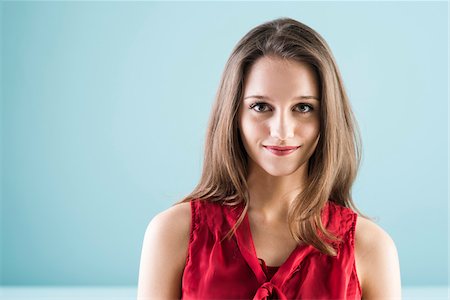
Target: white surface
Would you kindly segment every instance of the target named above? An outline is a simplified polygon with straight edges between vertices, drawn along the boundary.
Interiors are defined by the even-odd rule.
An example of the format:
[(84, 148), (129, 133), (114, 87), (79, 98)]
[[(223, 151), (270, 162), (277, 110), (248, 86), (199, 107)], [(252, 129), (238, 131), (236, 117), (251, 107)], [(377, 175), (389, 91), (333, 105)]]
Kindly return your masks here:
[[(27, 287), (7, 286), (9, 287), (0, 287), (0, 299), (3, 300), (72, 300), (78, 299), (87, 300), (127, 300), (136, 299), (136, 287)], [(417, 300), (421, 299), (428, 300), (445, 300), (449, 299), (448, 287), (445, 286), (441, 287), (402, 287), (403, 300)]]
[(12, 287), (0, 287), (0, 299), (4, 300), (70, 300), (80, 299), (87, 300), (99, 300), (97, 299), (106, 300), (121, 300), (136, 299), (136, 287), (46, 287), (31, 287), (33, 286), (19, 287), (16, 286)]
[(405, 300), (417, 300), (421, 299), (428, 300), (438, 300), (449, 299), (449, 290), (447, 286), (441, 287), (402, 287), (402, 298)]

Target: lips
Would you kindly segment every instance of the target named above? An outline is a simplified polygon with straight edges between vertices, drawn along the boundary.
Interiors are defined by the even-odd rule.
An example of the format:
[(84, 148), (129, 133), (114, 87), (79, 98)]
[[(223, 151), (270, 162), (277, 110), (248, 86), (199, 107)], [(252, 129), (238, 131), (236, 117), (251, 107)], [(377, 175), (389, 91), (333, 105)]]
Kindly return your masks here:
[(293, 152), (299, 148), (301, 147), (299, 146), (283, 146), (285, 147), (277, 146), (264, 146), (265, 149), (278, 156), (282, 156), (287, 155)]
[(299, 148), (299, 146), (283, 146), (285, 147), (277, 146), (263, 146), (269, 149), (271, 149), (279, 151), (284, 151), (291, 150)]

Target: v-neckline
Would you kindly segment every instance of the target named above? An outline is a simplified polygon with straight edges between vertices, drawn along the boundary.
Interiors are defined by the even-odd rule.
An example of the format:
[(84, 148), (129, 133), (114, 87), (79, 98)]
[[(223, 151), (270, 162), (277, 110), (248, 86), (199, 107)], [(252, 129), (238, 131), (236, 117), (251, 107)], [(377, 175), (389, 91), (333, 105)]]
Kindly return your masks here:
[[(255, 241), (253, 236), (252, 229), (248, 212), (248, 210), (246, 214), (244, 217), (244, 222), (246, 222), (245, 226), (247, 227), (249, 236), (249, 241), (251, 245), (252, 251), (254, 255), (258, 260), (261, 259), (266, 263), (266, 261), (262, 258), (258, 257), (257, 251), (256, 250)], [(278, 268), (279, 269), (283, 264), (287, 262), (289, 258), (296, 250), (300, 245), (297, 243), (293, 250), (292, 250), (283, 262), (277, 266)]]
[(283, 263), (279, 267), (278, 269), (270, 280), (268, 280), (258, 259), (250, 226), (248, 211), (247, 211), (244, 216), (243, 220), (236, 230), (236, 237), (239, 249), (245, 260), (252, 270), (260, 284), (267, 282), (271, 282), (280, 286), (288, 279), (289, 275), (295, 271), (300, 263), (306, 255), (314, 249), (312, 246), (303, 244), (298, 244)]

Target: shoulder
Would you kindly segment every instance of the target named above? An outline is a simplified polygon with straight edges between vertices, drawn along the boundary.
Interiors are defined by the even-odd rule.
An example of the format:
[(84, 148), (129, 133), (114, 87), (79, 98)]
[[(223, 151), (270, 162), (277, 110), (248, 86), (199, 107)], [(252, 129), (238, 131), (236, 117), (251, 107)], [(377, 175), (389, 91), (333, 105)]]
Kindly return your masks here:
[(364, 299), (388, 298), (393, 299), (400, 298), (401, 288), (400, 270), (397, 249), (393, 240), (381, 227), (372, 221), (358, 215), (355, 230), (355, 261), (358, 277), (359, 277)]
[(146, 229), (142, 247), (140, 267), (139, 272), (138, 295), (138, 299), (146, 299), (151, 296), (152, 299), (161, 298), (178, 298), (181, 287), (181, 280), (184, 267), (188, 252), (191, 217), (190, 202), (177, 204), (158, 214), (150, 221)]
[(146, 230), (144, 238), (144, 242), (162, 250), (166, 253), (183, 252), (187, 252), (191, 221), (191, 213), (190, 202), (177, 204), (156, 215), (149, 223)]
[(158, 214), (152, 219), (148, 225), (146, 232), (155, 233), (158, 235), (162, 234), (167, 235), (181, 235), (189, 231), (191, 220), (191, 202), (185, 202), (183, 203), (179, 203), (173, 206)]
[(380, 246), (378, 245), (386, 246), (395, 247), (394, 241), (392, 239), (385, 230), (378, 225), (374, 222), (369, 219), (359, 216), (358, 215), (355, 230), (355, 242), (363, 246), (372, 246), (370, 247), (364, 247), (364, 250), (371, 250), (375, 246)]

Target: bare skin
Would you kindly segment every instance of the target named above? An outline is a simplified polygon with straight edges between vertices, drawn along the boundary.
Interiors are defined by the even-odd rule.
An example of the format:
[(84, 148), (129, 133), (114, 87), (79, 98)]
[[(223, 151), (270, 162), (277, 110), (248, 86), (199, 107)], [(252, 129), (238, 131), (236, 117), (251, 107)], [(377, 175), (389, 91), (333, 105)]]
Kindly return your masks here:
[[(244, 91), (244, 101), (239, 114), (239, 130), (249, 158), (249, 169), (247, 181), (250, 197), (248, 216), (253, 240), (258, 258), (263, 258), (268, 266), (278, 266), (284, 263), (297, 244), (288, 230), (287, 215), (289, 205), (301, 189), (307, 175), (308, 160), (316, 147), (320, 131), (318, 110), (319, 106), (318, 82), (312, 69), (307, 65), (296, 62), (286, 62), (275, 58), (265, 57), (255, 62), (249, 72)], [(138, 299), (173, 299), (181, 297), (181, 280), (188, 248), (191, 217), (189, 203), (184, 203), (172, 207), (156, 216), (149, 224), (144, 239), (139, 276)], [(400, 271), (397, 251), (394, 243), (387, 233), (372, 221), (358, 217), (355, 235), (355, 263), (358, 277), (363, 293), (363, 299), (401, 299)], [(267, 150), (267, 145), (300, 146), (296, 151), (288, 155), (278, 156)], [(297, 96), (314, 96), (305, 100)]]
[(181, 299), (181, 281), (187, 255), (188, 251), (189, 235), (191, 220), (191, 212), (189, 203), (183, 203), (172, 207), (154, 217), (149, 224), (145, 233), (141, 256), (138, 285), (138, 293), (137, 298), (140, 300), (163, 299)]

